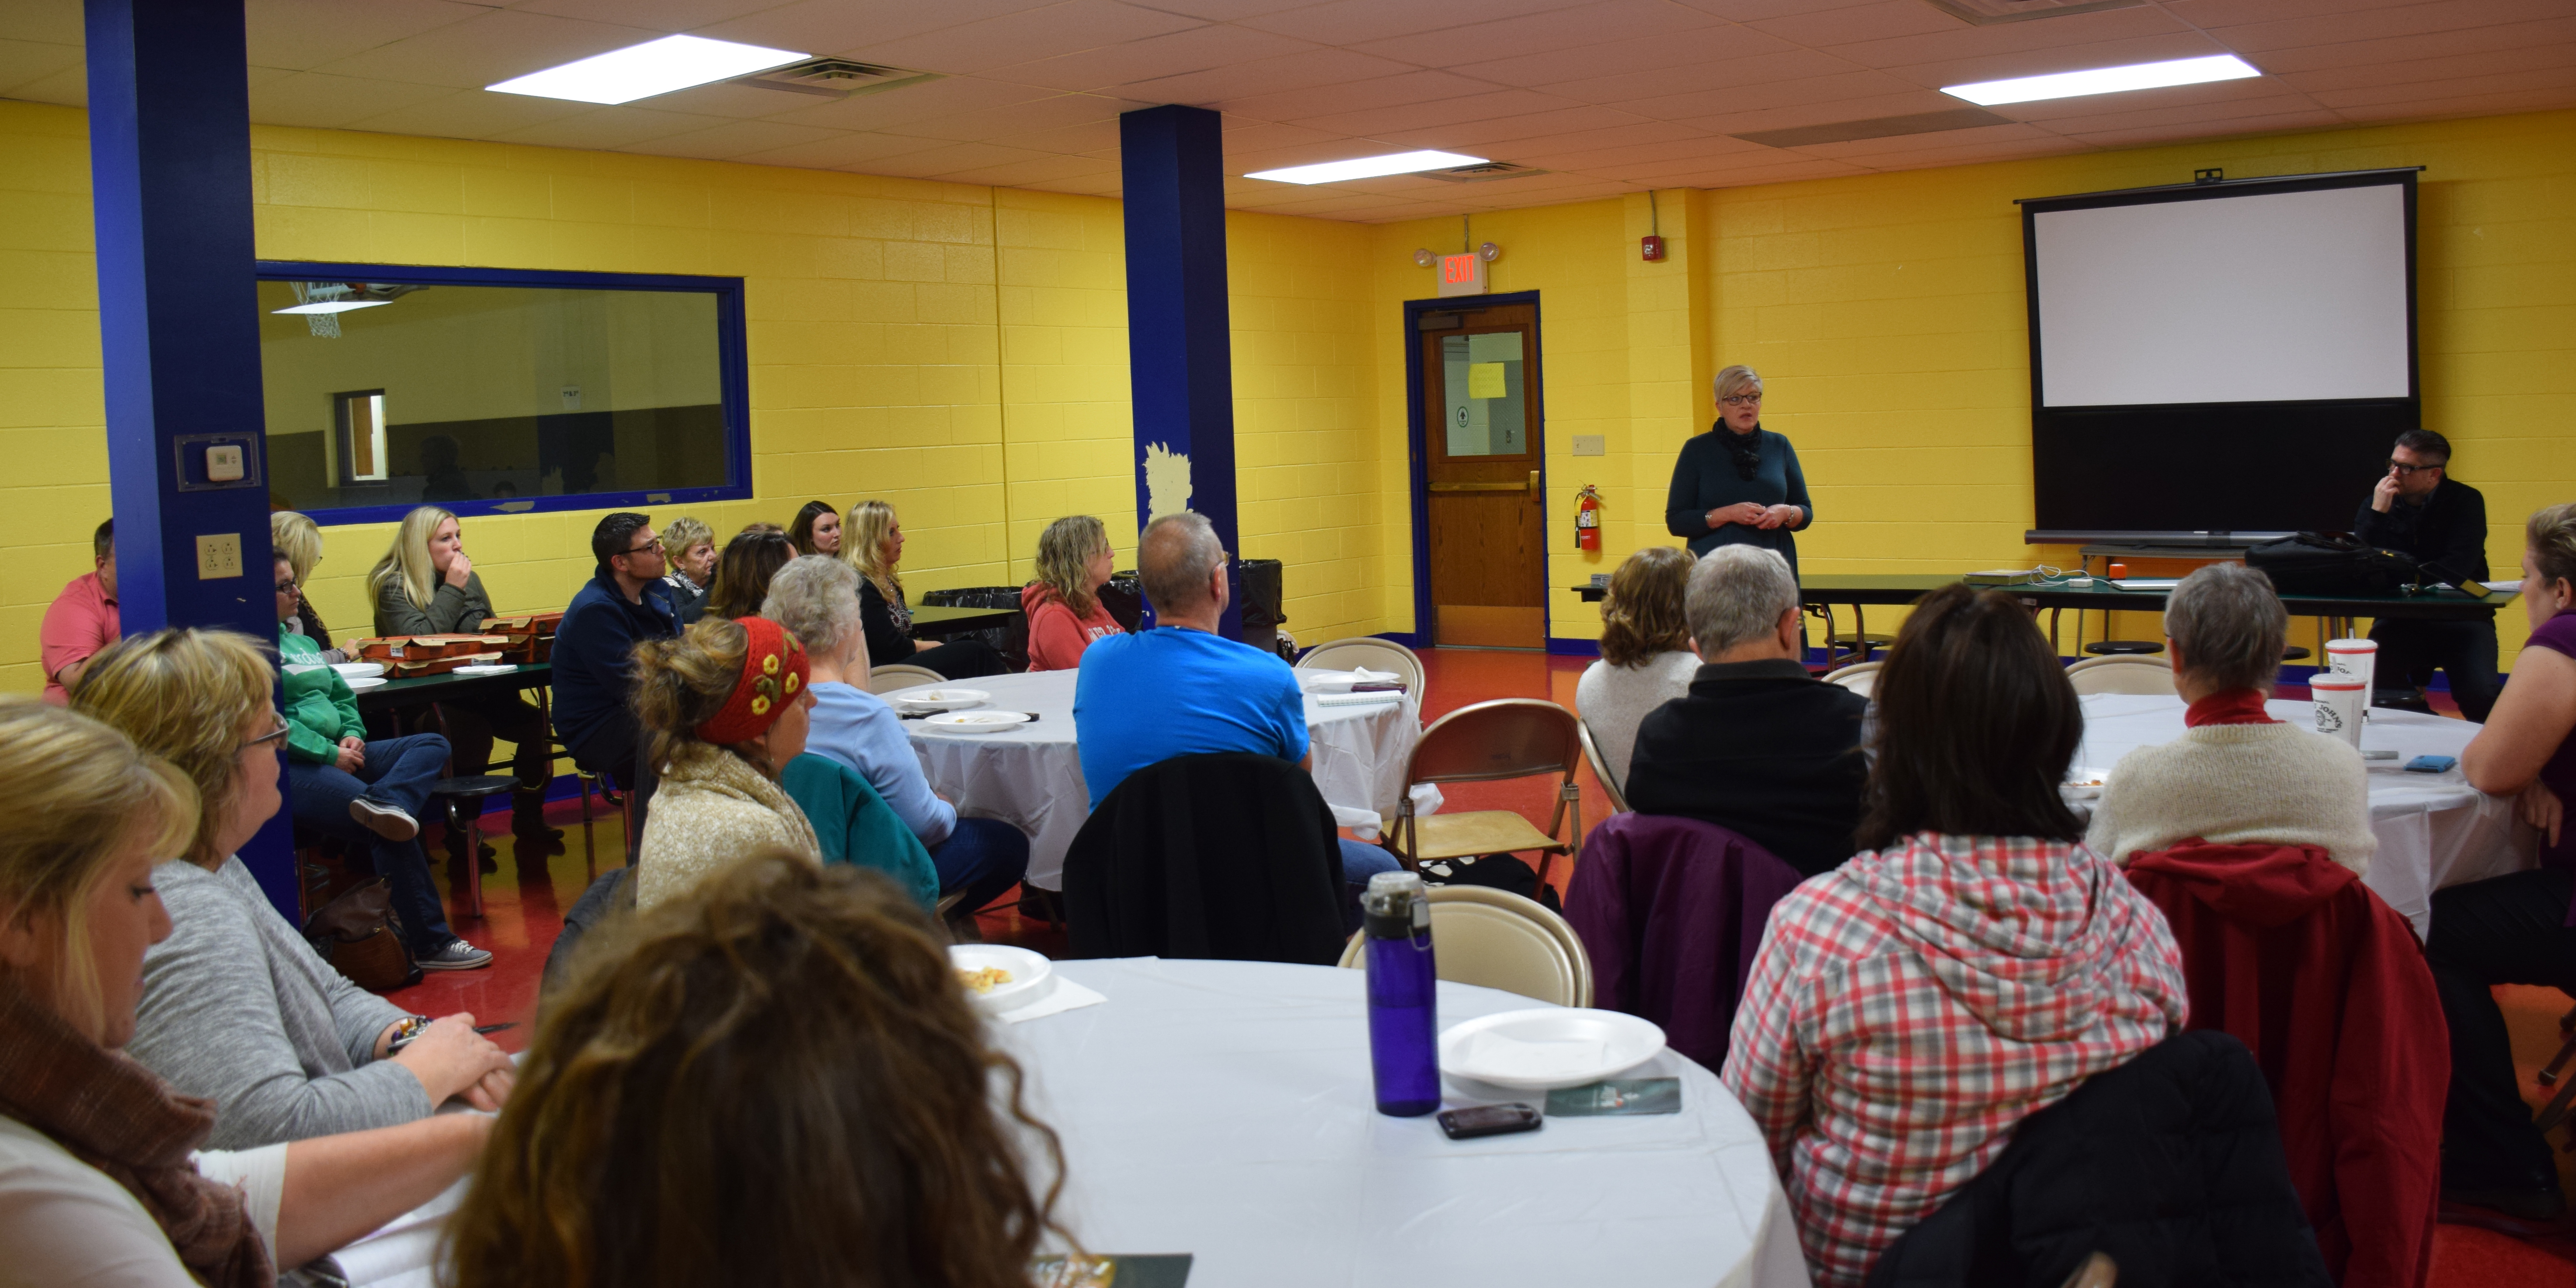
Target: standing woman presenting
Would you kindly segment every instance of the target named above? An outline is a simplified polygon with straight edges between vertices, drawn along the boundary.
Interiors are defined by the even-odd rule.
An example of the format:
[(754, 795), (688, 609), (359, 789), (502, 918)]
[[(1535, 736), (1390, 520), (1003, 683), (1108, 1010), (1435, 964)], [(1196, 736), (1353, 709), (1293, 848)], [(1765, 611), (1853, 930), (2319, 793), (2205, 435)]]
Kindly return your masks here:
[(1761, 428), (1762, 381), (1750, 367), (1733, 364), (1715, 378), (1720, 417), (1710, 433), (1686, 442), (1679, 456), (1668, 495), (1667, 521), (1670, 534), (1686, 538), (1693, 555), (1704, 555), (1721, 545), (1756, 544), (1780, 553), (1795, 574), (1798, 564), (1794, 534), (1812, 524), (1813, 508), (1795, 451), (1784, 435)]

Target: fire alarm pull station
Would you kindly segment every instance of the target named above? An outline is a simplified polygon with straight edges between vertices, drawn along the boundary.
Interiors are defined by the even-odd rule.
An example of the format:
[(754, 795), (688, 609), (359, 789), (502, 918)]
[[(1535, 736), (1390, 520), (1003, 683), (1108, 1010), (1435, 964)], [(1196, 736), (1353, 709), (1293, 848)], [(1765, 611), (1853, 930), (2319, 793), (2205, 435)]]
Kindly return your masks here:
[(1665, 240), (1658, 235), (1648, 235), (1641, 238), (1641, 258), (1648, 262), (1661, 262), (1666, 258)]

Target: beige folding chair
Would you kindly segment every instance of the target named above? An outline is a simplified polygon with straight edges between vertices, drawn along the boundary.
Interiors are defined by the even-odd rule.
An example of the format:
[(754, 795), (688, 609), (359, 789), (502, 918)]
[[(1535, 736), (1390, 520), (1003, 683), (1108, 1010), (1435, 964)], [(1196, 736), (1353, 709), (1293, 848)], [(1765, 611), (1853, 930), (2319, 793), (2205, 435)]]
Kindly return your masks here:
[(1420, 658), (1410, 649), (1393, 641), (1372, 637), (1350, 637), (1321, 644), (1310, 650), (1297, 661), (1296, 668), (1347, 671), (1361, 668), (1398, 675), (1418, 704), (1424, 699), (1424, 669)]
[(1586, 720), (1577, 715), (1578, 731), (1584, 756), (1602, 787), (1614, 812), (1623, 812), (1629, 809), (1624, 797), (1623, 786), (1614, 776), (1598, 746)]
[[(1489, 887), (1453, 885), (1428, 890), (1437, 974), (1443, 980), (1497, 989), (1564, 1006), (1590, 1007), (1593, 999), (1592, 971), (1582, 943), (1562, 916), (1525, 897)], [(1352, 936), (1339, 963), (1343, 968), (1364, 969), (1365, 931)]]
[(2124, 655), (2089, 657), (2067, 667), (2067, 676), (2078, 695), (2108, 694), (2179, 695), (2170, 666), (2164, 659)]
[(871, 667), (868, 688), (872, 694), (882, 695), (900, 690), (947, 683), (947, 678), (924, 667), (902, 664), (888, 664)]
[[(1507, 852), (1536, 851), (1541, 855), (1537, 877), (1543, 886), (1554, 855), (1572, 854), (1582, 838), (1576, 769), (1582, 758), (1580, 725), (1573, 713), (1552, 702), (1530, 699), (1499, 699), (1469, 705), (1440, 718), (1424, 731), (1412, 754), (1404, 793), (1395, 816), (1382, 822), (1390, 847), (1410, 869), (1426, 861)], [(1545, 774), (1560, 775), (1556, 802), (1547, 831), (1541, 832), (1516, 811), (1496, 810), (1416, 816), (1411, 789), (1415, 784), (1502, 780)], [(1559, 836), (1571, 807), (1572, 827), (1560, 841)]]
[(1873, 695), (1876, 675), (1883, 663), (1878, 661), (1866, 661), (1842, 667), (1832, 671), (1822, 677), (1824, 682), (1839, 685), (1865, 697)]

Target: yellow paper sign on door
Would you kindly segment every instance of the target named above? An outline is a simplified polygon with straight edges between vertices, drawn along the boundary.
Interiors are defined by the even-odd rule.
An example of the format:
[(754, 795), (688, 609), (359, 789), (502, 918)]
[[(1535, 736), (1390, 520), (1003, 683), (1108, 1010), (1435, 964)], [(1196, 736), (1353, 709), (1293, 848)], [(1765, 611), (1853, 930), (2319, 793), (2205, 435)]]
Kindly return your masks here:
[(1506, 397), (1505, 363), (1497, 362), (1485, 363), (1470, 363), (1468, 369), (1468, 396), (1472, 398), (1487, 399)]

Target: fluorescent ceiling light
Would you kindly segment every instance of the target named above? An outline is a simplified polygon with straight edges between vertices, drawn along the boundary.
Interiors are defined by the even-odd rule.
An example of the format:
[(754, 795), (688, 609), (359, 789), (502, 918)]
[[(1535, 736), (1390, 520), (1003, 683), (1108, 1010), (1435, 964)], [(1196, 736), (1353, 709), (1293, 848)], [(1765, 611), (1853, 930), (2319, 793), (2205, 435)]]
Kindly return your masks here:
[(618, 104), (798, 62), (808, 54), (685, 35), (672, 35), (487, 86), (490, 91), (604, 104)]
[(2061, 73), (1944, 87), (1942, 92), (1986, 107), (2042, 100), (2257, 77), (2261, 71), (2233, 55), (2213, 56)]
[(1416, 172), (1485, 163), (1485, 158), (1434, 150), (1423, 150), (1249, 173), (1243, 177), (1303, 185), (1310, 185)]
[(276, 314), (334, 314), (359, 309), (382, 306), (391, 302), (390, 300), (328, 300), (308, 303), (272, 310)]

